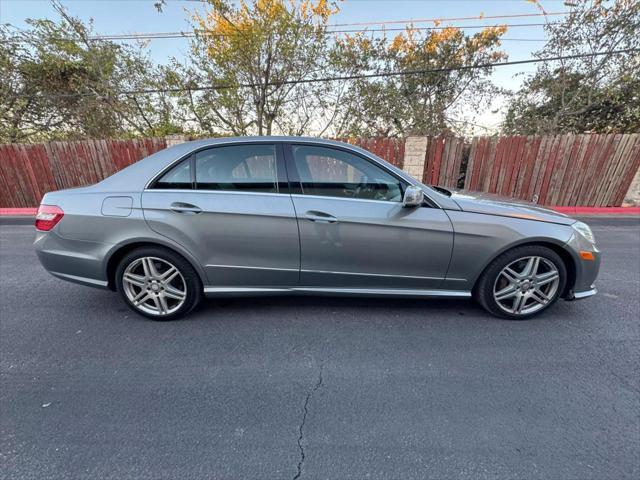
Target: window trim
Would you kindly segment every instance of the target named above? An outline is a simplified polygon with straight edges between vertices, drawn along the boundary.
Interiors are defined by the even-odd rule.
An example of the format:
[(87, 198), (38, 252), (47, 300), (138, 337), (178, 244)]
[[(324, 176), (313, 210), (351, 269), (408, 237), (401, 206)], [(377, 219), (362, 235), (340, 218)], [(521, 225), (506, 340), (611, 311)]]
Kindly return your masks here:
[(293, 151), (293, 146), (306, 146), (323, 148), (341, 151), (359, 158), (373, 166), (378, 168), (394, 178), (400, 183), (403, 195), (410, 183), (385, 166), (358, 152), (340, 146), (306, 142), (286, 142), (285, 147), (285, 161), (289, 177), (290, 191), (292, 195), (319, 198), (330, 198), (346, 200), (389, 203), (396, 204), (402, 204), (402, 200), (398, 201), (372, 199), (354, 198), (329, 195), (319, 195), (305, 194), (302, 185), (299, 172), (296, 166)]
[[(149, 181), (145, 187), (146, 190), (168, 191), (209, 192), (245, 193), (268, 194), (286, 194), (290, 193), (290, 187), (286, 167), (282, 142), (266, 142), (243, 142), (208, 145), (198, 148), (179, 158), (164, 168)], [(196, 179), (196, 155), (200, 152), (212, 149), (230, 147), (235, 146), (270, 146), (274, 148), (276, 173), (276, 192), (240, 192), (236, 190), (228, 190), (198, 189)], [(164, 175), (187, 160), (191, 165), (191, 188), (187, 189), (166, 189), (156, 188), (156, 185)]]

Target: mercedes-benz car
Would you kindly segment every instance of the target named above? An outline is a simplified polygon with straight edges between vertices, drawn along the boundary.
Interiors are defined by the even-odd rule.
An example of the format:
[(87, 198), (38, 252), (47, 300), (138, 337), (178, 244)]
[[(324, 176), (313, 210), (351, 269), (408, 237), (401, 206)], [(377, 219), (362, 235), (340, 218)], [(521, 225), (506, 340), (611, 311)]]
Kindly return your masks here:
[(132, 310), (156, 320), (172, 320), (190, 312), (204, 296), (270, 295), (287, 294), (473, 298), (494, 316), (524, 320), (544, 311), (560, 299), (571, 300), (593, 296), (601, 257), (591, 229), (584, 223), (536, 205), (424, 185), (400, 169), (356, 146), (328, 140), (293, 137), (247, 137), (202, 140), (180, 144), (153, 154), (91, 186), (46, 193), (37, 212), (35, 250), (45, 269), (60, 279), (117, 291)]

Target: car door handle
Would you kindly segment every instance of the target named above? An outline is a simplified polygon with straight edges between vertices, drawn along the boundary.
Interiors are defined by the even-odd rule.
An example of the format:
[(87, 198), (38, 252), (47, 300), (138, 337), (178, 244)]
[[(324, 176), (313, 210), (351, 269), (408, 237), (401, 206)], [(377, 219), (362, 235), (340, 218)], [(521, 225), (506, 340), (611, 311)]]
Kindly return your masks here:
[(305, 218), (311, 221), (321, 223), (338, 223), (338, 219), (324, 212), (316, 211), (307, 211), (305, 214)]
[(187, 203), (179, 202), (175, 202), (170, 205), (170, 210), (176, 213), (193, 214), (197, 214), (202, 212), (202, 209), (198, 206)]

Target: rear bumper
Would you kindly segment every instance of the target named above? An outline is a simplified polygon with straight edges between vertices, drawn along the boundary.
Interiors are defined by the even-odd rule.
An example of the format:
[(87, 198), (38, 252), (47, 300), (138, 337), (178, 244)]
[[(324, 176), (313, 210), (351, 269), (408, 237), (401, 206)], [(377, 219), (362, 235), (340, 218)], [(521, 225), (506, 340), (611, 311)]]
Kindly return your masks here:
[(59, 236), (55, 230), (48, 232), (37, 232), (34, 244), (34, 248), (39, 259), (44, 268), (55, 277), (72, 282), (99, 288), (108, 288), (108, 283), (103, 267), (104, 256), (109, 247), (107, 244), (69, 239)]

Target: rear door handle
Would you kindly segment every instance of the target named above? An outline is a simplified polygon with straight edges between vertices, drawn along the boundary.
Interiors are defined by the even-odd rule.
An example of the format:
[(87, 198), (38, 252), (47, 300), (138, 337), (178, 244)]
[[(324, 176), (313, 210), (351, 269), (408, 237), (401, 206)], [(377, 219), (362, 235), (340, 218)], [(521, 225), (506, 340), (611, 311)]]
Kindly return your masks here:
[(311, 221), (319, 223), (336, 223), (338, 222), (337, 218), (336, 218), (331, 215), (324, 212), (318, 211), (307, 211), (305, 214), (305, 218)]
[(197, 214), (202, 212), (202, 209), (198, 206), (187, 203), (179, 202), (175, 202), (170, 205), (170, 210), (176, 213), (191, 214)]

